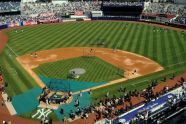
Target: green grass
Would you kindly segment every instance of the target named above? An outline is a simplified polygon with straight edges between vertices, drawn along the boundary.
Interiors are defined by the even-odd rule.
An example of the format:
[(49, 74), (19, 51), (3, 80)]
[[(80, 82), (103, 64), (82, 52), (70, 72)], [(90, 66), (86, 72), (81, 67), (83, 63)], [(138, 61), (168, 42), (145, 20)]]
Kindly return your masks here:
[[(0, 63), (3, 67), (5, 73), (6, 79), (10, 84), (7, 89), (8, 93), (14, 95), (22, 92), (34, 86), (34, 82), (26, 73), (15, 60), (14, 55), (10, 61), (9, 53), (13, 53), (10, 48), (18, 55), (22, 55), (36, 51), (40, 50), (44, 50), (65, 47), (76, 47), (91, 46), (97, 42), (104, 41), (105, 45), (102, 47), (111, 48), (117, 48), (142, 55), (154, 60), (160, 64), (165, 67), (165, 71), (161, 72), (163, 74), (169, 72), (175, 71), (182, 72), (186, 70), (186, 46), (185, 48), (186, 40), (186, 34), (183, 36), (181, 32), (168, 29), (168, 31), (160, 31), (160, 27), (154, 27), (149, 25), (125, 22), (110, 22), (79, 22), (58, 24), (48, 25), (43, 25), (31, 27), (23, 27), (24, 32), (20, 32), (16, 33), (14, 30), (6, 33), (9, 37), (8, 47), (6, 47), (2, 55)], [(94, 91), (95, 95), (93, 96), (93, 100), (102, 97), (96, 94), (102, 94), (102, 93), (107, 90), (115, 91), (119, 85), (109, 86), (109, 87)], [(19, 73), (17, 79), (15, 76), (12, 80), (12, 76), (10, 74), (10, 67), (14, 67), (15, 71)], [(132, 84), (141, 81), (141, 78), (136, 79), (121, 83), (125, 86), (129, 82)], [(143, 83), (138, 83), (137, 88), (143, 89), (149, 83), (145, 82)], [(155, 77), (157, 78), (162, 75), (157, 73), (150, 76), (144, 77), (149, 80)], [(128, 85), (128, 89), (136, 88), (130, 85)], [(159, 30), (159, 31), (153, 31), (153, 29)], [(11, 90), (14, 88), (13, 92)], [(129, 24), (126, 26), (124, 25)]]
[(179, 75), (186, 71), (186, 66), (178, 66), (175, 70), (169, 69), (158, 72), (144, 76), (133, 79), (127, 81), (112, 85), (108, 86), (105, 88), (101, 88), (94, 91), (93, 90), (92, 96), (91, 96), (94, 104), (98, 104), (102, 98), (106, 95), (107, 92), (110, 92), (111, 95), (108, 97), (112, 98), (114, 94), (115, 95), (118, 97), (125, 95), (123, 94), (118, 91), (120, 87), (125, 87), (127, 92), (130, 91), (134, 91), (135, 89), (139, 91), (143, 90), (144, 89), (150, 84), (152, 80), (157, 80), (159, 84), (160, 83), (163, 83), (162, 80), (165, 76), (168, 80), (168, 78), (171, 78), (173, 73), (176, 75)]
[(3, 53), (0, 58), (0, 66), (2, 67), (2, 71), (5, 78), (5, 81), (8, 85), (8, 87), (6, 87), (6, 91), (9, 95), (10, 96), (14, 96), (22, 93), (28, 90), (37, 86), (36, 82), (32, 79), (32, 78), (21, 66), (16, 60), (15, 62), (15, 57), (9, 49), (5, 49)]
[(38, 67), (35, 69), (34, 70), (38, 75), (42, 75), (50, 78), (63, 79), (67, 79), (67, 75), (69, 74), (69, 70), (76, 68), (80, 68), (85, 69), (86, 72), (77, 79), (73, 79), (78, 81), (93, 82), (105, 82), (110, 81), (116, 79), (122, 78), (121, 74), (125, 74), (122, 72), (118, 72), (118, 68), (96, 57), (79, 57), (77, 58), (73, 58), (65, 60), (43, 64)]

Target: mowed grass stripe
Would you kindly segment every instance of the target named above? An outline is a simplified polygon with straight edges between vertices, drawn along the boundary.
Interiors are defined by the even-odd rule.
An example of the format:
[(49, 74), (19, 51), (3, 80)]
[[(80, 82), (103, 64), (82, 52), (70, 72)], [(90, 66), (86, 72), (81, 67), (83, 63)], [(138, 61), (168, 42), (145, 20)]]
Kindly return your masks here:
[(40, 35), (38, 34), (42, 32), (39, 31), (43, 31), (41, 30), (46, 29), (49, 27), (47, 26), (37, 26), (40, 28), (35, 29), (30, 28), (32, 27), (26, 27), (24, 30), (24, 32), (18, 30), (18, 33), (14, 32), (16, 31), (8, 32), (9, 37), (11, 38), (9, 39), (20, 40), (24, 37), (32, 37), (32, 35), (36, 35), (34, 36)]
[[(102, 22), (104, 23), (104, 27), (100, 27), (102, 28), (98, 29), (98, 32), (96, 29), (95, 33), (90, 37), (93, 37), (98, 40), (95, 41), (98, 43), (105, 42), (105, 46), (106, 45), (110, 44), (109, 37), (108, 36), (110, 35), (110, 31), (114, 29), (113, 28), (117, 25), (113, 24), (110, 25), (109, 23), (108, 23)], [(103, 45), (102, 47), (104, 47)]]
[[(27, 32), (25, 31), (17, 34), (17, 32), (15, 36), (17, 37), (13, 37), (11, 38), (10, 36), (10, 39), (14, 39), (12, 40), (17, 41), (18, 39), (16, 38), (20, 36), (20, 37), (19, 41), (21, 42), (15, 43), (19, 45), (24, 45), (22, 44), (27, 43), (27, 39), (39, 38), (40, 35), (41, 37), (40, 33), (43, 33), (43, 29), (42, 28), (40, 29), (38, 29), (33, 32), (29, 33), (31, 32)], [(47, 28), (49, 28), (47, 27), (45, 28), (44, 29), (45, 30)], [(11, 45), (15, 45), (16, 44), (11, 44)]]
[(115, 45), (114, 43), (112, 48), (118, 48), (116, 49), (120, 48), (119, 43), (120, 45), (122, 35), (124, 32), (124, 23), (121, 22), (120, 24), (120, 28), (119, 28), (117, 33), (116, 34), (113, 38), (113, 41), (111, 42), (115, 42)]
[[(108, 81), (108, 79), (111, 79), (120, 78), (120, 76), (113, 72), (116, 72), (117, 68), (116, 68), (110, 64), (105, 62), (100, 59), (93, 57), (88, 58), (82, 57), (77, 57), (79, 58), (75, 58), (67, 60), (58, 61), (53, 63), (49, 63), (40, 65), (38, 68), (34, 69), (34, 71), (38, 74), (43, 74), (48, 76), (46, 77), (51, 77), (59, 79), (66, 79), (67, 77), (67, 75), (70, 69), (77, 68), (84, 68), (86, 71), (86, 73), (81, 76), (80, 77), (80, 78), (76, 80), (81, 81), (89, 81), (97, 82), (104, 81)], [(99, 78), (98, 79), (98, 75), (100, 75), (103, 74), (103, 76)], [(58, 67), (58, 70), (55, 68)], [(49, 68), (50, 68), (50, 70), (46, 69)], [(37, 71), (40, 70), (42, 71)], [(55, 63), (55, 65), (53, 64)], [(54, 65), (55, 67), (53, 67)]]
[[(186, 51), (186, 47), (184, 47), (186, 43), (186, 35), (183, 36), (180, 32), (177, 31), (175, 35), (176, 39), (176, 41), (179, 45), (179, 46), (181, 49), (181, 51)], [(179, 41), (179, 42), (178, 43), (178, 41)]]
[(127, 35), (125, 42), (126, 43), (122, 45), (124, 45), (122, 48), (127, 51), (129, 48), (132, 42), (131, 40), (133, 36), (135, 29), (135, 25), (131, 24), (130, 23), (127, 27), (127, 28), (131, 28), (130, 29)]
[(102, 47), (108, 47), (108, 44), (111, 44), (109, 43), (114, 41), (110, 41), (108, 38), (108, 37), (110, 34), (110, 32), (112, 32), (116, 25), (115, 23), (109, 23), (109, 21), (106, 25), (107, 28), (105, 32), (101, 35), (101, 39), (103, 39), (106, 43), (107, 44)]
[(160, 33), (159, 31), (159, 34), (155, 37), (157, 37), (156, 40), (156, 44), (157, 50), (156, 55), (157, 57), (153, 60), (156, 60), (160, 63), (158, 64), (162, 64), (162, 60), (164, 59), (163, 56), (164, 49), (162, 47), (162, 42), (164, 42), (166, 41), (163, 41), (164, 33), (164, 32), (162, 29)]
[[(76, 31), (74, 36), (70, 36), (72, 34), (69, 34), (70, 37), (69, 38), (69, 42), (68, 40), (66, 46), (72, 46), (70, 45), (77, 46), (81, 46), (80, 43), (83, 42), (87, 42), (87, 43), (89, 42), (85, 40), (82, 36), (87, 36), (87, 33), (89, 30), (94, 24), (88, 23), (89, 24), (84, 24), (81, 29), (77, 32)], [(98, 27), (99, 24), (98, 23), (96, 27)]]
[[(83, 24), (79, 26), (78, 25), (78, 29), (77, 27), (72, 31), (74, 32), (67, 32), (67, 34), (65, 34), (69, 37), (63, 39), (63, 41), (61, 38), (62, 42), (59, 42), (58, 46), (56, 47), (64, 46), (62, 47), (72, 46), (76, 46), (74, 45), (78, 42), (75, 40), (74, 41), (75, 37), (80, 36), (80, 33), (78, 32), (80, 32), (87, 26)], [(76, 30), (77, 28), (78, 30), (78, 31)]]
[[(148, 37), (148, 41), (149, 43), (147, 48), (148, 50), (148, 57), (152, 59), (153, 59), (153, 38), (155, 34), (156, 32), (157, 34), (156, 30), (155, 33), (152, 29), (152, 27), (150, 27), (149, 36)], [(156, 29), (157, 31), (157, 28)]]
[(171, 56), (169, 56), (168, 61), (170, 61), (171, 64), (174, 64), (178, 62), (177, 58), (178, 60), (177, 56), (176, 49), (174, 45), (175, 40), (174, 42), (173, 40), (172, 33), (172, 31), (169, 31), (168, 35), (169, 45), (168, 43), (171, 54)]
[(143, 32), (144, 32), (144, 28), (140, 28), (139, 24), (138, 26), (137, 24), (135, 31), (136, 29), (136, 33), (135, 36), (133, 40), (133, 43), (130, 49), (131, 52), (138, 53), (138, 50), (140, 46), (139, 42), (140, 44), (141, 40), (142, 39), (140, 39)]
[[(66, 41), (64, 40), (72, 35), (68, 35), (71, 34), (73, 34), (77, 29), (81, 27), (81, 25), (78, 26), (74, 28), (75, 27), (71, 25), (70, 27), (66, 29), (66, 31), (62, 33), (58, 33), (52, 38), (48, 38), (53, 40), (51, 41), (52, 43), (48, 45), (47, 44), (45, 48), (44, 46), (44, 49), (57, 48), (62, 47), (64, 45), (65, 47), (65, 43), (69, 42), (71, 41)], [(60, 30), (58, 31), (60, 32)]]
[(79, 46), (84, 46), (91, 47), (95, 45), (92, 45), (97, 43), (93, 43), (96, 41), (92, 41), (93, 37), (92, 39), (93, 33), (93, 32), (97, 32), (98, 31), (100, 26), (102, 25), (100, 24), (92, 24), (94, 25), (90, 25), (86, 28), (89, 29), (85, 31), (87, 31), (85, 36), (85, 34), (82, 34), (82, 35), (81, 39), (77, 39), (80, 41), (76, 44), (79, 44)]
[(166, 58), (167, 56), (166, 60), (163, 60), (167, 62), (167, 65), (166, 66), (170, 65), (172, 60), (172, 59), (169, 58), (173, 56), (171, 54), (170, 45), (169, 47), (170, 42), (168, 38), (168, 35), (170, 32), (168, 29), (166, 33), (165, 34), (165, 38), (164, 36), (165, 42), (164, 40), (165, 45), (164, 54), (166, 54)]
[(172, 45), (173, 45), (175, 49), (174, 49), (176, 53), (175, 53), (177, 60), (175, 63), (180, 63), (178, 62), (183, 61), (183, 56), (184, 58), (183, 54), (185, 53), (184, 50), (182, 51), (179, 45), (180, 44), (175, 42), (179, 42), (181, 41), (177, 41), (176, 37), (175, 34), (176, 36), (176, 31), (172, 31), (171, 34), (172, 41)]
[(31, 82), (34, 81), (31, 77), (29, 77), (27, 72), (26, 71), (22, 69), (21, 65), (16, 61), (12, 61), (14, 60), (14, 54), (12, 54), (8, 49), (5, 51), (7, 55), (8, 55), (6, 59), (9, 63), (10, 65), (14, 65), (13, 68), (17, 71), (15, 72), (19, 75), (18, 76), (22, 82), (23, 87), (24, 89), (24, 84), (27, 89), (28, 87), (28, 89), (33, 87), (37, 85), (36, 84)]
[[(41, 36), (44, 37), (43, 35), (41, 35), (40, 33), (37, 33), (40, 34), (41, 36), (37, 36), (37, 35), (36, 36), (33, 36), (29, 38), (29, 37), (25, 37), (25, 38), (23, 38), (22, 40), (19, 41), (22, 42), (23, 44), (19, 44), (19, 46), (18, 47), (22, 47), (22, 45), (24, 44), (25, 48), (23, 50), (21, 50), (22, 53), (24, 53), (28, 51), (27, 49), (31, 48), (31, 49), (36, 48), (35, 46), (37, 46), (45, 43), (45, 42), (43, 42), (43, 40), (41, 40), (42, 39)], [(26, 43), (26, 44), (24, 44), (25, 42), (29, 42), (29, 41), (35, 42), (34, 44), (31, 44), (31, 43)], [(16, 53), (21, 54), (22, 54), (16, 51), (15, 51)], [(44, 32), (41, 30), (42, 33)], [(40, 29), (39, 30), (40, 31)], [(49, 33), (48, 34), (49, 34)], [(41, 39), (40, 38), (41, 38)]]
[(153, 35), (152, 43), (153, 41), (152, 47), (153, 45), (153, 53), (151, 54), (153, 54), (152, 58), (154, 59), (152, 60), (157, 60), (158, 56), (157, 58), (157, 42), (158, 44), (157, 38), (159, 34), (160, 36), (160, 30), (158, 28), (158, 32), (154, 33), (153, 33), (152, 37)]
[(137, 24), (134, 24), (132, 28), (132, 30), (127, 38), (127, 42), (128, 41), (126, 45), (127, 45), (126, 50), (132, 52), (130, 51), (131, 49), (131, 48), (134, 44), (133, 38), (135, 38), (136, 32), (136, 30)]
[[(120, 49), (127, 50), (125, 49), (124, 49), (127, 43), (127, 38), (129, 35), (131, 31), (132, 25), (125, 23), (125, 28), (124, 26), (125, 33), (123, 37), (121, 42), (120, 43), (120, 48), (118, 49)], [(126, 27), (126, 25), (127, 25), (127, 26)]]
[[(122, 30), (121, 36), (117, 42), (117, 47), (118, 49), (122, 49), (123, 45), (124, 43), (125, 45), (125, 42), (129, 28), (123, 27)], [(125, 23), (124, 23), (125, 25), (127, 24)]]
[[(181, 53), (180, 54), (186, 53), (186, 48), (185, 50), (186, 47), (184, 47), (186, 43), (186, 42), (184, 43), (182, 42), (183, 40), (182, 41), (183, 37), (184, 36), (180, 36), (180, 32), (176, 31), (174, 36), (175, 38), (175, 42), (176, 42)], [(183, 55), (182, 54), (181, 60), (182, 60), (183, 62), (186, 57)]]
[[(91, 47), (91, 41), (89, 44), (89, 40), (88, 42), (87, 37), (91, 36), (91, 31), (92, 33), (95, 28), (95, 32), (98, 32), (98, 35), (97, 36), (99, 37), (103, 34), (107, 27), (106, 27), (104, 22), (103, 24), (101, 23), (98, 25), (91, 25), (88, 27), (87, 28), (83, 33), (82, 31), (82, 36), (84, 36), (78, 39), (80, 41), (77, 42), (78, 46), (84, 46), (86, 44)], [(85, 33), (86, 31), (86, 35), (84, 35)]]
[[(0, 56), (3, 57), (0, 59), (2, 59), (0, 63), (0, 65), (2, 65), (4, 71), (3, 75), (4, 73), (6, 77), (5, 79), (8, 84), (8, 87), (6, 88), (12, 96), (22, 93), (26, 90), (27, 90), (36, 86), (36, 85), (30, 77), (25, 77), (27, 76), (27, 72), (26, 74), (25, 72), (16, 61), (13, 61), (14, 57), (13, 56), (8, 50), (7, 48), (4, 52), (4, 56)], [(12, 87), (16, 88), (15, 90), (11, 91), (13, 89), (9, 89)], [(29, 80), (26, 79), (30, 78), (29, 79)]]
[(107, 37), (106, 46), (110, 48), (113, 48), (115, 43), (114, 41), (114, 39), (115, 41), (114, 36), (118, 34), (117, 33), (120, 27), (120, 23), (115, 23), (117, 22), (113, 23), (115, 26), (110, 28), (113, 28), (111, 30), (113, 31), (109, 32), (109, 35)]
[(97, 34), (96, 34), (101, 28), (102, 27), (101, 24), (105, 24), (104, 25), (106, 24), (103, 22), (98, 23), (100, 24), (97, 24), (93, 23), (95, 24), (91, 27), (89, 27), (90, 29), (88, 32), (88, 33), (83, 40), (84, 41), (86, 41), (86, 45), (84, 42), (85, 46), (91, 47), (94, 46), (96, 47), (98, 42), (100, 42), (100, 39), (97, 39), (95, 38)]
[[(74, 41), (73, 38), (78, 35), (81, 35), (77, 33), (81, 32), (81, 30), (84, 30), (82, 29), (87, 27), (83, 24), (78, 25), (78, 23), (75, 24), (70, 26), (72, 26), (72, 29), (71, 30), (73, 31), (69, 31), (62, 35), (62, 39), (61, 39), (63, 43), (62, 45), (59, 41), (59, 44), (57, 45), (59, 46), (55, 45), (57, 47), (61, 46), (64, 47), (71, 46), (76, 45), (74, 44), (78, 41)], [(89, 26), (89, 24), (86, 25)], [(59, 37), (61, 37), (60, 35)]]
[(126, 35), (126, 30), (124, 26), (122, 26), (126, 23), (121, 23), (121, 25), (117, 38), (116, 36), (116, 41), (114, 42), (116, 42), (114, 46), (112, 47), (114, 48), (121, 49), (121, 44), (123, 43), (125, 35)]
[[(60, 39), (62, 38), (57, 36), (60, 35), (61, 35), (62, 31), (64, 30), (63, 25), (60, 29), (56, 28), (58, 29), (51, 31), (48, 32), (50, 33), (44, 34), (44, 37), (40, 37), (39, 39), (40, 43), (39, 41), (37, 45), (36, 43), (36, 49), (42, 49), (40, 50), (44, 49), (48, 49), (54, 47), (51, 45), (59, 43), (54, 40), (56, 39)], [(52, 38), (50, 34), (54, 34)], [(59, 34), (56, 36), (55, 33)], [(68, 27), (67, 29), (69, 29)], [(43, 41), (43, 45), (42, 43)]]
[[(33, 37), (35, 40), (34, 41), (35, 41), (35, 46), (33, 46), (32, 44), (28, 44), (29, 46), (27, 48), (30, 48), (31, 49), (35, 48), (35, 50), (34, 51), (36, 51), (37, 50), (37, 47), (34, 47), (39, 45), (47, 46), (45, 44), (48, 44), (48, 42), (52, 42), (50, 40), (47, 39), (46, 40), (42, 38), (45, 37), (46, 34), (43, 35), (40, 34), (42, 37)], [(49, 35), (51, 39), (51, 35), (50, 34), (53, 34), (50, 32), (47, 34), (47, 37)], [(53, 30), (54, 32), (58, 30), (57, 28), (55, 30)], [(33, 39), (29, 39), (29, 40), (33, 40)], [(22, 52), (24, 52), (23, 50)], [(42, 31), (43, 32), (43, 31)], [(27, 41), (27, 40), (26, 40)], [(37, 40), (37, 41), (36, 41)], [(31, 47), (32, 46), (32, 47)], [(33, 50), (32, 51), (33, 51)]]
[(140, 47), (142, 44), (141, 45), (143, 37), (141, 36), (144, 36), (145, 31), (145, 27), (141, 27), (141, 25), (137, 25), (139, 26), (137, 28), (140, 32), (138, 36), (137, 42), (135, 47), (134, 52), (139, 54), (140, 50), (139, 52), (140, 48)]
[[(73, 45), (74, 42), (71, 42), (73, 40), (67, 38), (71, 38), (71, 34), (75, 34), (73, 33), (77, 32), (77, 31), (81, 26), (82, 28), (82, 25), (78, 25), (75, 23), (72, 25), (70, 25), (70, 28), (66, 29), (67, 30), (63, 33), (59, 35), (60, 34), (57, 35), (56, 33), (55, 38), (56, 36), (55, 41), (55, 45), (54, 43), (53, 48), (65, 47), (68, 41), (69, 43), (70, 41)], [(78, 26), (75, 26), (76, 25)]]
[(141, 36), (140, 41), (138, 44), (139, 44), (139, 49), (135, 51), (138, 51), (136, 52), (142, 55), (145, 55), (144, 52), (146, 48), (145, 47), (146, 39), (146, 35), (148, 35), (148, 26), (144, 25), (145, 26), (141, 26), (141, 28), (144, 28), (143, 32)]
[[(6, 78), (6, 82), (8, 83), (8, 89), (10, 90), (14, 89), (14, 93), (9, 95), (14, 96), (15, 94), (19, 94), (20, 93), (26, 88), (24, 84), (23, 83), (23, 87), (22, 84), (19, 78), (15, 73), (14, 75), (10, 69), (14, 69), (9, 63), (9, 61), (5, 60), (4, 59), (3, 63), (7, 63), (3, 65), (3, 73)], [(16, 82), (18, 82), (20, 83), (12, 84)]]
[(168, 64), (166, 51), (167, 47), (166, 49), (166, 44), (167, 40), (165, 39), (167, 31), (161, 33), (164, 35), (162, 36), (161, 47), (162, 53), (161, 53), (163, 57), (162, 61), (161, 59), (160, 62), (163, 66), (167, 66)]

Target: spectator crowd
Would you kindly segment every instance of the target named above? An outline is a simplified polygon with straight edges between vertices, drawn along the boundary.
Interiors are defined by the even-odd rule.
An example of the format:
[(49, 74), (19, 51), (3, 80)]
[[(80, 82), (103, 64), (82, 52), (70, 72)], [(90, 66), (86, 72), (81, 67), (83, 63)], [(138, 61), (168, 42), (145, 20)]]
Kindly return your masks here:
[(106, 6), (143, 6), (143, 2), (115, 2), (111, 1), (113, 2), (109, 1), (111, 2), (104, 2), (103, 5)]
[[(115, 118), (124, 113), (132, 109), (136, 106), (138, 106), (141, 104), (145, 104), (156, 99), (157, 99), (164, 94), (169, 92), (170, 91), (183, 85), (183, 83), (185, 80), (183, 77), (179, 78), (178, 82), (175, 78), (174, 73), (169, 79), (165, 77), (161, 80), (161, 81), (165, 82), (169, 80), (171, 80), (176, 82), (175, 85), (171, 86), (167, 85), (163, 87), (161, 89), (156, 85), (158, 85), (158, 81), (156, 80), (151, 81), (147, 88), (140, 92), (135, 89), (136, 90), (131, 91), (127, 91), (127, 89), (126, 88), (121, 86), (122, 87), (118, 88), (117, 92), (119, 92), (120, 96), (117, 96), (108, 92), (105, 95), (96, 105), (91, 105), (83, 108), (80, 106), (80, 102), (78, 97), (75, 101), (74, 108), (74, 109), (70, 111), (69, 116), (72, 120), (76, 118), (76, 117), (80, 117), (84, 119), (87, 119), (91, 113), (95, 113), (96, 116), (95, 121), (97, 121), (103, 118), (111, 119)], [(64, 114), (64, 110), (62, 108), (60, 112), (62, 114)], [(157, 88), (161, 90), (157, 92)], [(89, 91), (90, 94), (93, 94), (91, 93), (93, 92)], [(175, 98), (172, 100), (175, 101)], [(78, 96), (81, 97), (81, 95)]]
[(21, 10), (21, 15), (4, 16), (0, 16), (0, 22), (1, 24), (6, 23), (4, 22), (9, 23), (13, 21), (29, 21), (36, 20), (34, 21), (41, 20), (52, 20), (61, 19), (65, 17), (63, 16), (74, 14), (81, 13), (79, 14), (90, 15), (91, 10), (92, 11), (100, 11), (102, 5), (107, 6), (144, 6), (143, 13), (146, 14), (161, 14), (176, 15), (180, 17), (172, 21), (174, 22), (184, 24), (185, 24), (186, 10), (186, 5), (175, 4), (167, 3), (158, 3), (144, 2), (146, 3), (138, 2), (106, 2), (102, 3), (101, 1), (86, 1), (80, 2), (82, 1), (76, 1), (78, 2), (73, 2), (55, 3), (47, 2), (43, 3), (39, 2), (27, 2), (23, 3), (17, 2), (0, 2), (0, 12), (10, 11), (17, 10)]
[(9, 1), (11, 2), (0, 2), (0, 13), (5, 12), (18, 11), (20, 11), (20, 2), (13, 2)]
[(145, 2), (144, 7), (143, 13), (154, 14), (166, 14), (173, 15), (186, 16), (186, 5), (175, 4), (165, 3), (157, 3)]
[(101, 2), (93, 2), (90, 1), (86, 2), (70, 2), (57, 4), (51, 3), (24, 3), (22, 6), (22, 10), (24, 15), (29, 16), (38, 16), (39, 14), (46, 13), (51, 13), (61, 16), (61, 15), (65, 15), (76, 11), (83, 11), (84, 13), (94, 11), (99, 11), (101, 7)]

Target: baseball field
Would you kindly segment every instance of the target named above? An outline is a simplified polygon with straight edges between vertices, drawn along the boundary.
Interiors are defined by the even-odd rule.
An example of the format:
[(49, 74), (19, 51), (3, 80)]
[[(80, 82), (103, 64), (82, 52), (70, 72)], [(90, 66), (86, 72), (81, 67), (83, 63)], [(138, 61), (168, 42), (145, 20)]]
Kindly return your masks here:
[[(136, 90), (134, 89), (141, 90), (148, 86), (151, 80), (156, 80), (160, 83), (163, 77), (169, 77), (174, 73), (175, 75), (181, 73), (186, 70), (186, 35), (185, 31), (162, 26), (137, 22), (107, 21), (97, 21), (93, 22), (76, 22), (56, 24), (32, 26), (29, 27), (13, 28), (3, 32), (8, 36), (8, 43), (0, 56), (0, 64), (6, 81), (8, 85), (6, 88), (7, 93), (11, 96), (15, 96), (23, 93), (35, 87), (47, 85), (41, 77), (59, 80), (67, 80), (68, 71), (75, 68), (82, 68), (87, 72), (73, 81), (84, 83), (95, 83), (90, 85), (92, 87), (84, 86), (83, 90), (95, 87), (91, 99), (91, 103), (97, 103), (108, 91), (117, 96), (123, 95), (116, 91), (122, 86), (126, 87), (127, 91)], [(73, 89), (74, 92), (79, 91), (79, 87), (77, 90)], [(37, 53), (37, 57), (33, 57)], [(98, 87), (98, 83), (102, 83)]]

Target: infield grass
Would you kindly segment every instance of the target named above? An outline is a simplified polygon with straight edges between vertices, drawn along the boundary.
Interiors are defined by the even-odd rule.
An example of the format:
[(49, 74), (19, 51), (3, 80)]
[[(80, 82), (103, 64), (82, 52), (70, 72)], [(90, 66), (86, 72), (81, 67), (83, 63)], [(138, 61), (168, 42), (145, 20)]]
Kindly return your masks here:
[(96, 57), (80, 57), (76, 58), (73, 58), (65, 60), (60, 60), (60, 61), (43, 64), (38, 67), (35, 69), (34, 70), (38, 75), (42, 75), (50, 78), (63, 79), (67, 79), (67, 77), (69, 74), (69, 72), (71, 69), (80, 68), (84, 69), (86, 72), (83, 74), (77, 79), (72, 79), (74, 80), (86, 82), (105, 82), (121, 78), (124, 73), (125, 72), (118, 71), (120, 70), (116, 67)]

